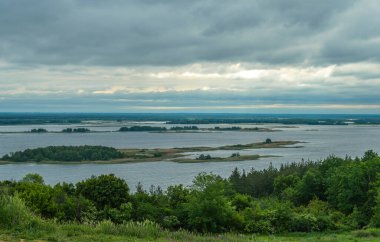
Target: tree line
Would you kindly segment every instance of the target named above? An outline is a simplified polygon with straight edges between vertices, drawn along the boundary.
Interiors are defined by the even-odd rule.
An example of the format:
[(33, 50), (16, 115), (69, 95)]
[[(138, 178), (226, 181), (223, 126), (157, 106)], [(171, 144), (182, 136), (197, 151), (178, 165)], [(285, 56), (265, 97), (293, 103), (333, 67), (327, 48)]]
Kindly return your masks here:
[(65, 161), (69, 162), (76, 161), (84, 161), (107, 160), (116, 159), (124, 157), (124, 154), (116, 149), (111, 147), (99, 146), (90, 146), (87, 145), (83, 146), (50, 146), (41, 148), (31, 149), (27, 149), (23, 151), (18, 151), (10, 154), (5, 155), (0, 159), (2, 160), (14, 162), (25, 162), (58, 161)]

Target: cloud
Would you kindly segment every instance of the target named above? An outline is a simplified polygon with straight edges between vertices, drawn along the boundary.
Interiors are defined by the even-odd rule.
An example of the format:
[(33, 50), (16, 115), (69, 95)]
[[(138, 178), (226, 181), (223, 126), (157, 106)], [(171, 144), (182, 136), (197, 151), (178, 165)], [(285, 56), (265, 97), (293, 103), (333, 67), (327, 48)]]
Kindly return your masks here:
[(276, 110), (299, 111), (303, 108), (314, 111), (333, 110), (378, 112), (380, 85), (380, 20), (377, 16), (380, 9), (379, 0), (337, 0), (333, 2), (284, 0), (242, 0), (238, 2), (227, 0), (204, 0), (186, 1), (164, 0), (125, 0), (101, 1), (95, 0), (37, 1), (32, 4), (26, 0), (0, 2), (0, 111), (41, 111), (45, 110), (84, 111), (95, 109), (101, 111), (174, 110), (232, 110), (234, 106), (239, 110), (255, 111)]
[(26, 0), (18, 1), (1, 1), (0, 6), (0, 54), (10, 62), (29, 64), (60, 65), (64, 64), (81, 65), (131, 66), (140, 65), (182, 65), (197, 62), (253, 62), (269, 64), (323, 64), (327, 62), (343, 62), (376, 60), (378, 55), (379, 19), (375, 17), (380, 9), (379, 2), (374, 0), (337, 0), (332, 4), (314, 0), (301, 2), (293, 0), (274, 1), (262, 0), (255, 1), (243, 0), (238, 3), (229, 0), (165, 1), (161, 0), (151, 1), (144, 0), (110, 1), (105, 2), (80, 0), (60, 1), (41, 0), (32, 5)]

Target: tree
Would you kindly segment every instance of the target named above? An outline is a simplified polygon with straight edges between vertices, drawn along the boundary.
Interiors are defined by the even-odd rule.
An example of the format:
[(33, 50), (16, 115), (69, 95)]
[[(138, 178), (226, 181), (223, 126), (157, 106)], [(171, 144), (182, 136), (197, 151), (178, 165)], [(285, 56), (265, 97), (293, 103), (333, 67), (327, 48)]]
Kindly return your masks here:
[(26, 175), (25, 175), (22, 180), (22, 182), (33, 183), (44, 184), (44, 180), (42, 176), (38, 174), (34, 173), (30, 173)]
[(189, 202), (187, 203), (188, 223), (189, 228), (202, 232), (223, 232), (231, 230), (234, 228), (239, 226), (239, 220), (237, 214), (225, 196), (225, 193), (227, 189), (227, 183), (217, 175), (202, 173), (197, 176), (193, 182), (192, 191)]
[(80, 182), (76, 184), (77, 190), (77, 194), (79, 194), (93, 202), (98, 209), (103, 210), (107, 206), (114, 208), (119, 208), (123, 203), (127, 203), (129, 200), (129, 188), (126, 182), (122, 179), (118, 178), (113, 174), (107, 175), (94, 176), (84, 181)]

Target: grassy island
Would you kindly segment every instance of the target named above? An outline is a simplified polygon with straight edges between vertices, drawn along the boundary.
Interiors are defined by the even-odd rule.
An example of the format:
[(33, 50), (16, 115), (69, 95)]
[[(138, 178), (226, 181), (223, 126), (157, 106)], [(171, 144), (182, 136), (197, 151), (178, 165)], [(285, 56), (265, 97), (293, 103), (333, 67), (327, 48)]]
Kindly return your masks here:
[(205, 159), (199, 158), (200, 157), (194, 159), (188, 158), (178, 158), (172, 160), (179, 163), (194, 163), (213, 162), (225, 162), (240, 161), (257, 160), (261, 158), (268, 157), (272, 157), (274, 156), (269, 156), (251, 155), (243, 155), (239, 156), (221, 157), (217, 157), (203, 158)]

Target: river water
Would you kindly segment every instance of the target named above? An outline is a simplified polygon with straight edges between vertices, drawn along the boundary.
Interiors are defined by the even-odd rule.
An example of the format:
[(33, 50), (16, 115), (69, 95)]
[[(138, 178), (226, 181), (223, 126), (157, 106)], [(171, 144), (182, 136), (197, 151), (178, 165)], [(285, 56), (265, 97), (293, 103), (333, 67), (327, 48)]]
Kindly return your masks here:
[[(192, 133), (160, 133), (138, 132), (114, 132), (121, 126), (130, 124), (103, 123), (99, 122), (82, 125), (42, 125), (38, 126), (30, 125), (0, 126), (0, 156), (12, 152), (29, 148), (42, 147), (52, 145), (98, 145), (111, 146), (117, 148), (160, 148), (206, 146), (215, 147), (224, 145), (243, 144), (263, 141), (267, 138), (274, 140), (293, 140), (305, 142), (302, 148), (257, 149), (253, 150), (239, 151), (240, 154), (276, 155), (280, 157), (263, 158), (255, 161), (219, 162), (180, 164), (168, 161), (122, 164), (78, 164), (74, 165), (42, 164), (12, 164), (0, 165), (0, 180), (14, 179), (18, 180), (28, 173), (37, 173), (43, 176), (46, 183), (53, 184), (64, 181), (74, 183), (94, 175), (112, 173), (126, 180), (133, 191), (139, 181), (146, 189), (151, 185), (159, 186), (165, 189), (168, 185), (179, 184), (190, 185), (194, 177), (201, 172), (212, 172), (227, 178), (235, 167), (246, 170), (266, 168), (271, 162), (275, 167), (286, 162), (299, 161), (303, 159), (317, 160), (322, 159), (329, 155), (346, 156), (362, 156), (365, 151), (371, 149), (380, 153), (380, 126), (359, 126), (355, 125), (341, 126), (310, 126), (306, 125), (286, 126), (276, 124), (260, 125), (240, 125), (246, 127), (266, 127), (273, 128), (279, 132), (243, 132), (235, 131)], [(34, 128), (44, 128), (52, 132), (61, 130), (67, 127), (85, 127), (98, 132), (69, 134), (61, 133), (21, 133)], [(214, 151), (205, 153), (215, 156), (230, 156), (233, 151)], [(160, 123), (151, 123), (143, 125), (160, 126), (171, 126)], [(196, 125), (200, 127), (213, 127), (217, 125)], [(227, 127), (232, 125), (224, 124), (216, 126)], [(193, 156), (200, 155), (194, 152)]]

